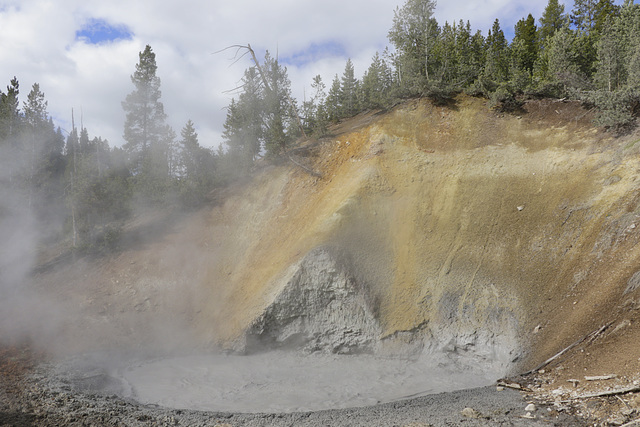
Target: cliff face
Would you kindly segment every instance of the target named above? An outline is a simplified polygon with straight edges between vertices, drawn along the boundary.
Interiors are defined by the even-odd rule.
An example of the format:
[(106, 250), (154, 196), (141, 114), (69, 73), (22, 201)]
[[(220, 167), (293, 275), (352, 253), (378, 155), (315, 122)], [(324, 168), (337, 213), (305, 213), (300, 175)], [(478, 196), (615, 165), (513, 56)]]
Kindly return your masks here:
[(629, 321), (606, 339), (624, 341), (639, 334), (635, 326), (640, 292), (630, 279), (640, 268), (639, 224), (640, 218), (638, 135), (616, 140), (591, 128), (589, 113), (570, 102), (537, 101), (526, 104), (520, 116), (495, 116), (480, 99), (460, 97), (453, 106), (437, 107), (424, 100), (407, 102), (388, 113), (363, 115), (333, 128), (333, 136), (295, 150), (295, 159), (322, 175), (315, 176), (290, 163), (263, 168), (252, 180), (221, 199), (220, 205), (169, 226), (162, 237), (146, 245), (133, 245), (118, 255), (88, 267), (95, 280), (83, 288), (76, 268), (40, 274), (40, 282), (65, 280), (68, 295), (92, 300), (81, 307), (83, 317), (96, 320), (113, 314), (97, 307), (116, 307), (126, 313), (109, 326), (116, 332), (127, 330), (131, 340), (148, 333), (155, 319), (170, 317), (172, 325), (180, 324), (196, 344), (255, 351), (257, 345), (276, 347), (294, 345), (310, 350), (410, 354), (440, 353), (464, 361), (491, 363), (502, 371), (536, 364), (606, 323)]

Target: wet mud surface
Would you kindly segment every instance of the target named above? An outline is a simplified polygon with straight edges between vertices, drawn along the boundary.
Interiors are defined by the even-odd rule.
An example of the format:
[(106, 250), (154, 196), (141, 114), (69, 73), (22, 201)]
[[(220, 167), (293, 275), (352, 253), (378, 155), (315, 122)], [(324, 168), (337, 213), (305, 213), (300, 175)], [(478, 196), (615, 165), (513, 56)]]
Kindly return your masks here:
[(513, 426), (586, 425), (586, 423), (538, 403), (535, 412), (527, 412), (527, 396), (517, 391), (490, 386), (430, 395), (370, 406), (330, 410), (278, 413), (242, 413), (169, 409), (158, 405), (142, 404), (130, 398), (121, 397), (114, 393), (121, 385), (108, 375), (96, 373), (90, 378), (85, 370), (77, 371), (75, 377), (67, 367), (40, 362), (14, 377), (4, 375), (0, 395), (0, 426), (54, 425), (63, 426), (98, 425), (129, 426), (318, 426), (334, 425), (347, 426), (449, 426), (456, 425), (475, 426), (496, 425)]

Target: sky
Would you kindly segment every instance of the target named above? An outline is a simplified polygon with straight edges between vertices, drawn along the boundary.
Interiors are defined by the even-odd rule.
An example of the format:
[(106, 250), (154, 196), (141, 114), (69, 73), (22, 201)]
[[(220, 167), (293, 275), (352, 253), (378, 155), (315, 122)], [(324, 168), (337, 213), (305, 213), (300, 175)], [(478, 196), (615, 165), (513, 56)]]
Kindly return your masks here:
[[(138, 55), (148, 43), (155, 53), (167, 121), (178, 135), (189, 119), (194, 122), (201, 146), (216, 147), (221, 143), (226, 109), (244, 72), (252, 63), (248, 55), (235, 62), (233, 49), (215, 53), (229, 46), (251, 44), (261, 60), (267, 49), (287, 67), (294, 97), (301, 103), (309, 95), (312, 78), (319, 73), (328, 89), (335, 75), (342, 75), (347, 59), (351, 57), (358, 79), (366, 71), (375, 53), (390, 45), (387, 37), (396, 7), (404, 5), (404, 0), (179, 0), (0, 0), (0, 89), (4, 91), (14, 75), (20, 82), (20, 101), (24, 101), (34, 83), (38, 83), (48, 102), (48, 112), (63, 130), (70, 131), (72, 108), (77, 126), (81, 121), (91, 137), (98, 136), (108, 140), (111, 146), (122, 146), (125, 114), (120, 104), (134, 88), (130, 78), (138, 61)], [(486, 34), (497, 17), (508, 39), (512, 39), (514, 23), (531, 13), (538, 21), (548, 0), (441, 0), (435, 9), (435, 17), (441, 25), (445, 22), (470, 21), (472, 28)], [(565, 3), (565, 12), (571, 11), (572, 3)]]

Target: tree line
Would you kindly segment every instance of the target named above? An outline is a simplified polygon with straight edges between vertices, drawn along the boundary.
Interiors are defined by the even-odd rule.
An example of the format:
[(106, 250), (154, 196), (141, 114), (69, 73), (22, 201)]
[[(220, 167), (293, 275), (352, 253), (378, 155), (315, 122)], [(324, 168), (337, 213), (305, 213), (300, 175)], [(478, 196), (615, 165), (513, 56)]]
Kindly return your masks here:
[[(230, 103), (225, 124), (224, 142), (230, 153), (248, 166), (259, 157), (280, 154), (282, 147), (302, 134), (324, 135), (330, 124), (367, 110), (388, 108), (405, 98), (425, 96), (439, 103), (449, 103), (458, 92), (488, 98), (492, 106), (501, 110), (516, 110), (528, 98), (556, 97), (577, 99), (595, 107), (597, 114), (596, 125), (622, 132), (634, 124), (640, 108), (640, 6), (629, 0), (619, 7), (610, 0), (576, 0), (570, 13), (556, 0), (549, 0), (538, 22), (530, 13), (515, 24), (513, 40), (508, 42), (497, 18), (485, 37), (480, 31), (472, 32), (470, 21), (439, 24), (433, 16), (436, 4), (435, 0), (407, 0), (402, 7), (396, 8), (388, 36), (391, 46), (375, 54), (370, 65), (360, 79), (356, 78), (352, 60), (347, 60), (343, 74), (334, 76), (328, 88), (319, 74), (313, 78), (311, 97), (296, 108), (302, 119), (302, 129), (293, 119), (292, 110), (280, 97), (279, 102), (270, 99), (254, 65), (245, 71), (240, 92)], [(286, 69), (267, 53), (265, 72), (282, 93), (290, 94), (290, 83), (286, 75)]]

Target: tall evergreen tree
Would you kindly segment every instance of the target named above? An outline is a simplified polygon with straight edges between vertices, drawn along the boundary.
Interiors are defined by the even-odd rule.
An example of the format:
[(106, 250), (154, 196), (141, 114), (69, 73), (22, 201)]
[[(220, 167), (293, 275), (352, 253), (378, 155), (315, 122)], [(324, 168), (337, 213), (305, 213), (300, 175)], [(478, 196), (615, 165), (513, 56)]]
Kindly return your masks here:
[(320, 75), (316, 75), (313, 79), (311, 84), (312, 94), (310, 100), (305, 102), (303, 107), (306, 126), (307, 130), (315, 134), (320, 136), (325, 134), (328, 126), (328, 119), (325, 104), (327, 94), (326, 93), (326, 87)]
[(594, 80), (598, 88), (610, 91), (619, 89), (624, 83), (626, 79), (625, 58), (625, 48), (627, 47), (622, 44), (623, 36), (621, 29), (612, 20), (608, 20), (597, 43), (597, 56), (596, 71), (594, 75)]
[(571, 22), (579, 32), (589, 35), (594, 28), (596, 21), (596, 16), (598, 0), (574, 0), (574, 7), (570, 16)]
[(508, 80), (509, 72), (509, 68), (508, 43), (500, 26), (499, 20), (496, 19), (486, 39), (486, 59), (484, 73), (485, 76), (495, 82), (500, 83)]
[(336, 74), (332, 82), (332, 84), (328, 92), (326, 100), (326, 109), (329, 120), (336, 122), (342, 118), (341, 113), (341, 85), (340, 80), (337, 74)]
[(198, 156), (200, 148), (198, 139), (198, 135), (195, 129), (193, 122), (189, 119), (181, 131), (181, 138), (179, 142), (180, 162), (179, 160), (180, 169), (180, 175), (189, 179), (196, 179), (198, 172)]
[(19, 82), (15, 76), (7, 87), (7, 92), (3, 93), (0, 89), (0, 143), (4, 144), (8, 144), (10, 140), (16, 138), (19, 128), (20, 118), (20, 112), (18, 96), (19, 94)]
[(13, 186), (17, 183), (16, 175), (20, 161), (19, 148), (19, 142), (20, 128), (22, 119), (19, 106), (19, 82), (15, 76), (8, 85), (6, 94), (0, 91), (0, 148), (1, 154), (5, 162), (2, 163), (2, 167), (5, 168), (5, 173), (0, 174), (3, 180), (6, 180), (8, 185)]
[(24, 129), (23, 150), (28, 156), (26, 172), (27, 176), (26, 180), (28, 189), (28, 204), (30, 208), (33, 204), (34, 200), (34, 193), (38, 184), (38, 180), (43, 164), (41, 153), (43, 143), (47, 137), (48, 123), (47, 102), (44, 95), (41, 91), (38, 83), (34, 83), (23, 106), (25, 125)]
[(267, 154), (272, 155), (276, 154), (283, 150), (293, 137), (294, 130), (297, 126), (293, 117), (295, 105), (292, 105), (291, 90), (291, 83), (288, 77), (286, 67), (281, 66), (277, 58), (273, 58), (267, 50), (265, 55), (264, 62), (262, 69), (268, 82), (268, 88), (264, 88), (264, 122), (265, 126), (264, 139), (264, 147)]
[(473, 35), (471, 31), (471, 26), (469, 21), (465, 23), (460, 19), (457, 29), (455, 52), (457, 59), (458, 86), (464, 87), (474, 81), (478, 76), (484, 64), (484, 38), (479, 30)]
[(607, 27), (613, 23), (614, 18), (618, 16), (619, 12), (619, 7), (614, 4), (612, 0), (599, 0), (595, 7), (594, 23), (593, 28), (594, 32), (599, 35), (603, 33), (606, 27)]
[(552, 36), (545, 51), (547, 58), (549, 79), (553, 82), (560, 83), (564, 88), (564, 94), (570, 88), (584, 88), (587, 83), (587, 79), (581, 70), (579, 62), (580, 58), (577, 49), (577, 35), (567, 27), (564, 27)]
[[(82, 128), (79, 138), (75, 126), (67, 139), (67, 173), (69, 185), (67, 186), (66, 199), (70, 212), (74, 248), (82, 250), (109, 249), (115, 244), (123, 221), (128, 215), (130, 194), (127, 179), (129, 175), (123, 159), (120, 163), (110, 150), (107, 142), (98, 137), (90, 140), (87, 128)], [(119, 148), (113, 153), (119, 153)], [(73, 151), (76, 146), (77, 151)]]
[(161, 101), (160, 78), (156, 75), (157, 69), (155, 54), (148, 44), (143, 51), (139, 53), (139, 60), (131, 80), (135, 88), (122, 102), (122, 106), (126, 114), (124, 129), (124, 138), (126, 142), (123, 147), (128, 153), (137, 188), (149, 201), (157, 202), (162, 200), (166, 192), (169, 179), (169, 147), (175, 137), (175, 133), (165, 124), (166, 116), (163, 105)]
[(387, 102), (387, 96), (390, 84), (391, 83), (387, 80), (389, 74), (386, 68), (386, 64), (380, 56), (377, 51), (368, 70), (365, 73), (362, 79), (363, 103), (362, 108), (369, 109), (383, 108)]
[(517, 67), (524, 70), (529, 73), (532, 73), (535, 61), (536, 61), (539, 50), (537, 32), (537, 30), (533, 16), (530, 13), (527, 18), (518, 21), (515, 27), (515, 33), (513, 43), (516, 47), (512, 49), (514, 58), (513, 59)]
[(541, 49), (544, 49), (550, 38), (567, 23), (568, 17), (565, 13), (564, 5), (559, 3), (558, 0), (549, 0), (547, 5), (539, 21), (540, 25), (538, 35)]
[(125, 149), (129, 154), (133, 164), (133, 168), (136, 173), (141, 173), (144, 165), (149, 160), (151, 147), (160, 142), (166, 132), (165, 123), (166, 117), (163, 104), (160, 100), (161, 96), (161, 81), (157, 74), (156, 56), (148, 44), (143, 51), (139, 53), (139, 60), (131, 80), (135, 88), (122, 102), (122, 106), (126, 114), (124, 129)]
[(340, 84), (340, 95), (341, 117), (350, 117), (356, 114), (358, 109), (357, 100), (357, 88), (358, 82), (356, 78), (353, 64), (350, 58), (349, 58), (346, 63), (344, 72)]
[(229, 158), (234, 158), (233, 163), (242, 171), (247, 171), (259, 154), (264, 140), (264, 113), (263, 84), (255, 66), (246, 69), (242, 81), (242, 90), (237, 99), (232, 99), (231, 103), (227, 108), (227, 116), (224, 125), (223, 139), (229, 150)]
[(181, 138), (178, 143), (179, 148), (178, 161), (180, 174), (179, 181), (179, 189), (182, 201), (188, 205), (192, 206), (200, 204), (205, 198), (206, 193), (210, 190), (213, 182), (213, 166), (209, 160), (210, 156), (210, 151), (200, 146), (197, 133), (193, 122), (189, 119), (181, 131)]
[(435, 72), (432, 78), (439, 82), (446, 83), (452, 83), (456, 81), (459, 73), (459, 68), (457, 50), (457, 39), (459, 35), (459, 30), (455, 24), (451, 25), (446, 21), (439, 33), (434, 51), (434, 58)]

